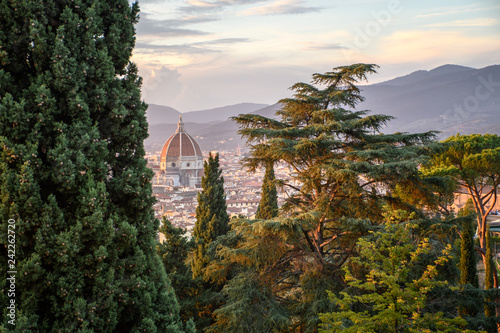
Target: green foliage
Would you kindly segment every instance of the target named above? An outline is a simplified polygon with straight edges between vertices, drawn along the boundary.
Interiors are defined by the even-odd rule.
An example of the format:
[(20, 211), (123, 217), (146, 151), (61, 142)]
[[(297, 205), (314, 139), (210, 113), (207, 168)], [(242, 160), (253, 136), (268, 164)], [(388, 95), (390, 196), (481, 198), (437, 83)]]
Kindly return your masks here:
[(164, 218), (162, 221), (162, 225), (159, 230), (165, 237), (165, 241), (157, 245), (157, 252), (161, 259), (172, 285), (180, 305), (180, 314), (183, 321), (187, 325), (193, 318), (197, 318), (198, 314), (196, 310), (196, 299), (200, 291), (202, 280), (201, 278), (193, 279), (190, 265), (188, 263), (188, 257), (195, 247), (194, 240), (187, 238), (185, 229), (174, 227), (170, 221)]
[[(38, 1), (24, 0), (20, 1), (2, 1), (0, 5), (0, 184), (1, 281), (5, 281), (7, 264), (7, 219), (16, 219), (16, 288), (17, 330), (45, 332), (73, 331), (92, 332), (134, 332), (145, 329), (149, 332), (178, 332), (180, 324), (177, 301), (155, 250), (158, 221), (154, 218), (151, 182), (152, 172), (146, 165), (143, 141), (147, 136), (146, 106), (140, 99), (141, 80), (134, 65), (129, 61), (135, 41), (134, 25), (138, 19), (138, 6), (123, 0), (111, 1)], [(4, 311), (1, 330), (10, 328)], [(8, 299), (3, 297), (0, 304), (5, 310)]]
[[(493, 272), (493, 265), (494, 265), (492, 253), (492, 247), (490, 235), (489, 226), (486, 235), (486, 258), (490, 258), (485, 263), (485, 270), (484, 289), (487, 290), (493, 288), (494, 284), (493, 278), (493, 274), (496, 274), (496, 270)], [(491, 317), (495, 315), (495, 310), (493, 306), (487, 304), (485, 307), (485, 314), (487, 317)], [(487, 298), (487, 302), (492, 300)]]
[(261, 199), (257, 210), (256, 217), (258, 219), (271, 219), (278, 216), (278, 204), (277, 199), (278, 199), (276, 186), (275, 182), (275, 178), (273, 162), (267, 162), (265, 169), (265, 175), (263, 181), (261, 193)]
[(479, 287), (478, 277), (477, 273), (475, 252), (474, 245), (474, 229), (473, 224), (470, 218), (465, 218), (462, 223), (461, 244), (460, 269), (460, 284), (464, 285), (469, 284), (477, 288)]
[(243, 219), (236, 219), (231, 222), (232, 230), (225, 236), (219, 237), (210, 248), (210, 252), (216, 252), (211, 257), (216, 257), (207, 268), (206, 273), (214, 282), (225, 285), (221, 292), (225, 297), (225, 303), (215, 311), (216, 321), (209, 331), (217, 332), (221, 331), (234, 332), (276, 332), (285, 331), (290, 324), (290, 314), (286, 306), (282, 301), (284, 296), (290, 291), (287, 281), (281, 280), (280, 275), (290, 267), (286, 259), (286, 241), (279, 232), (273, 232), (266, 228), (262, 228), (262, 223)]
[(222, 171), (219, 166), (219, 156), (218, 153), (213, 157), (210, 153), (209, 160), (204, 162), (204, 175), (202, 178), (202, 191), (198, 193), (198, 205), (196, 209), (196, 221), (193, 234), (196, 244), (194, 260), (192, 262), (193, 277), (203, 276), (203, 269), (207, 266), (209, 259), (206, 254), (209, 245), (219, 236), (226, 234), (229, 230), (229, 217), (227, 213), (226, 200), (224, 192), (224, 180), (221, 175)]
[(209, 160), (204, 162), (204, 175), (202, 178), (202, 191), (198, 193), (198, 205), (196, 209), (196, 221), (193, 233), (195, 247), (190, 258), (190, 262), (193, 275), (193, 279), (199, 279), (199, 290), (194, 300), (196, 302), (194, 310), (196, 312), (194, 316), (197, 328), (201, 331), (213, 323), (214, 312), (220, 304), (220, 291), (222, 287), (219, 283), (211, 283), (205, 272), (206, 266), (215, 258), (207, 253), (212, 243), (216, 241), (218, 237), (224, 236), (229, 230), (229, 217), (227, 213), (226, 202), (226, 198), (224, 192), (224, 181), (219, 164), (219, 156), (217, 152), (216, 156), (209, 155)]
[(263, 279), (269, 279), (274, 297), (281, 305), (286, 306), (290, 314), (291, 330), (314, 332), (318, 323), (317, 313), (330, 310), (330, 305), (326, 300), (326, 289), (337, 290), (342, 288), (342, 273), (340, 269), (352, 254), (352, 249), (358, 237), (384, 221), (384, 206), (388, 205), (392, 209), (402, 209), (423, 216), (421, 212), (398, 195), (396, 187), (400, 185), (426, 196), (417, 168), (433, 150), (434, 133), (407, 134), (403, 133), (382, 134), (381, 130), (392, 117), (383, 115), (369, 115), (367, 111), (348, 110), (363, 100), (357, 84), (376, 70), (377, 66), (369, 64), (357, 64), (335, 68), (324, 74), (314, 74), (312, 84), (298, 83), (291, 87), (295, 94), (292, 98), (281, 100), (282, 108), (278, 113), (279, 120), (248, 114), (233, 118), (241, 125), (240, 133), (251, 146), (251, 156), (245, 160), (246, 166), (251, 170), (264, 165), (268, 160), (283, 164), (292, 170), (291, 181), (275, 180), (288, 195), (279, 218), (249, 224), (241, 232), (242, 239), (238, 246), (248, 249), (253, 259), (256, 252), (250, 246), (261, 234), (272, 235), (282, 241), (279, 253), (283, 255), (277, 260), (266, 261), (266, 265), (280, 268), (275, 270), (266, 270), (259, 259), (251, 264)]
[[(431, 176), (447, 176), (457, 182), (461, 188), (465, 189), (471, 197), (476, 214), (479, 240), (481, 249), (485, 254), (486, 248), (486, 239), (487, 217), (497, 202), (497, 195), (496, 190), (500, 183), (500, 136), (489, 134), (482, 135), (478, 134), (466, 135), (462, 135), (456, 134), (443, 142), (448, 146), (444, 150), (434, 155), (426, 167), (421, 170), (423, 174)], [(483, 256), (483, 261), (488, 260)]]
[(321, 332), (429, 332), (433, 331), (446, 332), (465, 332), (466, 321), (452, 313), (430, 312), (427, 307), (428, 297), (432, 290), (448, 286), (448, 282), (439, 279), (439, 268), (452, 260), (451, 246), (447, 246), (441, 253), (436, 255), (433, 264), (426, 264), (425, 259), (434, 249), (429, 239), (418, 239), (411, 235), (417, 226), (413, 221), (403, 224), (389, 224), (382, 230), (360, 239), (357, 244), (358, 255), (351, 258), (349, 266), (344, 266), (345, 279), (349, 288), (338, 295), (330, 293), (331, 300), (339, 309), (334, 312), (321, 314), (319, 318), (323, 321)]

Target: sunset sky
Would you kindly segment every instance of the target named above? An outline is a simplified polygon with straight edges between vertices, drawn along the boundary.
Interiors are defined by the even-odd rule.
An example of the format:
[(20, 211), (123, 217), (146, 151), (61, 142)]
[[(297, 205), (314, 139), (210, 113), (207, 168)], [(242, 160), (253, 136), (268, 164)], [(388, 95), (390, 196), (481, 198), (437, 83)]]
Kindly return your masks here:
[(371, 76), (369, 83), (379, 82), (422, 69), (428, 70), (446, 64), (455, 64), (478, 68), (500, 63), (500, 3), (496, 0), (465, 1), (459, 0), (429, 1), (392, 0), (388, 1), (368, 0), (337, 1), (333, 0), (143, 0), (139, 2), (141, 10), (133, 59), (138, 66), (144, 80), (143, 97), (147, 103), (171, 106), (182, 112), (205, 109), (244, 102), (275, 104), (279, 99), (290, 96), (289, 87), (298, 81), (309, 82), (313, 73), (330, 71), (333, 67), (361, 62), (380, 64), (379, 73)]

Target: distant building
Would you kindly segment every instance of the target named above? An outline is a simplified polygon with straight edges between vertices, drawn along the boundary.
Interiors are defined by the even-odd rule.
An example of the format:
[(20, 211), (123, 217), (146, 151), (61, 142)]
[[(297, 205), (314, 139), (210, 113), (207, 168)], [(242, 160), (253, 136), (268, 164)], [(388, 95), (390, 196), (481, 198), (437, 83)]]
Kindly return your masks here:
[(197, 142), (185, 131), (181, 116), (180, 116), (176, 132), (169, 137), (165, 143), (161, 152), (160, 163), (160, 172), (168, 178), (172, 178), (175, 186), (188, 186), (199, 187), (201, 184), (201, 178), (203, 175), (203, 159), (202, 152)]

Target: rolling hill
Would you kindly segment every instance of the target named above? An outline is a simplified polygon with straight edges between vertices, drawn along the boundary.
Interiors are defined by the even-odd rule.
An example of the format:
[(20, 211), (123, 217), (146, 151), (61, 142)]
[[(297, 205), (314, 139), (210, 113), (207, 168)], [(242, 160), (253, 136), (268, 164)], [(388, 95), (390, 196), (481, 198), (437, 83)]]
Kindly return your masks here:
[[(432, 130), (440, 131), (440, 138), (443, 139), (453, 134), (488, 133), (500, 134), (500, 65), (494, 65), (479, 69), (455, 65), (444, 65), (428, 71), (421, 70), (387, 81), (361, 87), (365, 101), (359, 104), (358, 109), (365, 109), (377, 114), (387, 114), (395, 117), (383, 131), (387, 133), (396, 132), (422, 132)], [(182, 114), (186, 129), (196, 138), (203, 150), (217, 150), (230, 149), (244, 144), (237, 132), (238, 126), (227, 118), (243, 113), (254, 113), (273, 118), (275, 112), (280, 108), (279, 104), (269, 105), (246, 103), (207, 110), (195, 111)], [(169, 107), (150, 104), (147, 114), (150, 137), (145, 141), (149, 150), (157, 150), (175, 130), (180, 112)]]

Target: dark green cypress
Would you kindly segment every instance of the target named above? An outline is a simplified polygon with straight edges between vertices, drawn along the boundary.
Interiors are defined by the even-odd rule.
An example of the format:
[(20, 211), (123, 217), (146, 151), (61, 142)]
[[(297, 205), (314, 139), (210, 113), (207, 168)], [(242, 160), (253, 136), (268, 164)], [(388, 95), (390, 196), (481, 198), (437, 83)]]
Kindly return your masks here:
[[(484, 282), (485, 286), (485, 290), (491, 289), (494, 285), (493, 280), (493, 275), (494, 273), (492, 269), (493, 262), (492, 255), (491, 243), (489, 227), (488, 226), (486, 233), (486, 253), (485, 257), (489, 259), (484, 263), (485, 269), (485, 280)], [(486, 304), (485, 309), (485, 314), (487, 317), (491, 317), (495, 315), (495, 308), (489, 304)], [(492, 302), (487, 296), (486, 301), (488, 302)]]
[[(16, 220), (16, 330), (45, 332), (70, 331), (127, 332), (132, 331), (179, 332), (179, 308), (167, 276), (155, 251), (158, 222), (154, 217), (151, 183), (152, 172), (145, 165), (143, 141), (147, 136), (146, 105), (141, 101), (140, 90), (141, 81), (130, 59), (135, 40), (134, 26), (138, 18), (138, 6), (123, 0), (112, 1), (52, 0), (42, 1), (23, 0), (0, 2), (0, 148), (1, 242), (7, 244), (7, 219)], [(1, 265), (1, 280), (5, 282), (6, 264)], [(2, 246), (2, 261), (7, 259), (6, 246)], [(3, 328), (10, 329), (7, 319), (4, 312)], [(5, 309), (9, 299), (3, 296), (1, 306)]]
[(202, 178), (202, 191), (198, 193), (198, 205), (196, 209), (196, 221), (193, 234), (196, 244), (194, 259), (192, 265), (193, 277), (199, 277), (204, 275), (203, 270), (207, 265), (209, 261), (207, 254), (207, 250), (209, 246), (217, 237), (225, 234), (230, 230), (229, 225), (229, 217), (227, 213), (226, 198), (224, 191), (224, 181), (219, 163), (219, 156), (218, 152), (215, 156), (209, 155), (209, 160), (204, 162), (204, 175)]
[(257, 210), (256, 217), (258, 219), (271, 219), (278, 216), (278, 210), (277, 191), (275, 182), (274, 163), (269, 161), (265, 164), (265, 175), (263, 181), (261, 193), (261, 199)]
[[(465, 286), (469, 284), (475, 288), (479, 288), (479, 284), (477, 272), (473, 237), (474, 233), (472, 218), (473, 217), (469, 216), (464, 218), (462, 223), (461, 242), (460, 269), (460, 283), (464, 289), (468, 287)], [(465, 302), (459, 309), (459, 313), (462, 317), (475, 316), (478, 312), (476, 308), (467, 302)]]
[(192, 273), (191, 268), (187, 261), (189, 253), (194, 249), (194, 239), (186, 237), (186, 230), (182, 228), (174, 227), (169, 220), (163, 219), (160, 231), (165, 237), (165, 241), (157, 246), (157, 251), (162, 261), (166, 271), (170, 279), (181, 307), (180, 312), (183, 322), (187, 325), (192, 318), (196, 318), (198, 314), (196, 310), (196, 298), (199, 289), (200, 281), (192, 278)]
[(485, 289), (489, 289), (493, 288), (493, 277), (492, 264), (493, 264), (492, 260), (491, 241), (490, 236), (489, 227), (487, 228), (486, 239), (486, 258), (490, 258), (484, 263), (485, 269)]
[(473, 238), (474, 234), (473, 224), (471, 218), (464, 218), (462, 225), (461, 244), (460, 271), (460, 285), (470, 284), (477, 288), (479, 287), (476, 263), (474, 244)]
[(219, 155), (218, 153), (213, 156), (210, 154), (208, 160), (204, 162), (204, 175), (202, 178), (202, 191), (198, 193), (198, 205), (196, 211), (196, 221), (193, 233), (193, 237), (195, 242), (195, 246), (191, 260), (191, 265), (193, 277), (198, 284), (199, 293), (194, 298), (195, 306), (194, 308), (197, 313), (194, 317), (197, 329), (201, 331), (213, 324), (213, 313), (220, 305), (220, 293), (222, 286), (217, 283), (212, 283), (204, 271), (213, 258), (209, 253), (209, 247), (218, 237), (224, 235), (230, 230), (229, 223), (229, 218), (226, 207), (226, 198), (224, 192), (224, 181), (219, 163)]

